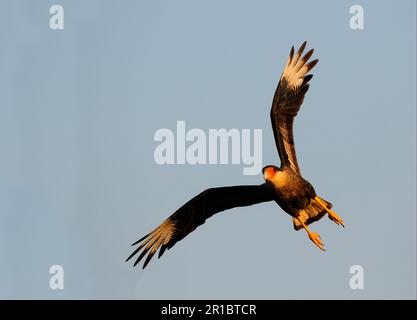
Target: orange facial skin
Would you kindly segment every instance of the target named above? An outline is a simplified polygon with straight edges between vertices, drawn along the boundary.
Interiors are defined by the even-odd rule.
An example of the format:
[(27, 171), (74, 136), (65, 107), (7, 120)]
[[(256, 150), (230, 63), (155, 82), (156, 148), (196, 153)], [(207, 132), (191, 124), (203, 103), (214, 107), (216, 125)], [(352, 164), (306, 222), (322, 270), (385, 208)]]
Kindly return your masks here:
[(264, 176), (265, 180), (269, 180), (272, 179), (275, 175), (277, 170), (273, 167), (269, 167), (265, 168), (264, 172)]

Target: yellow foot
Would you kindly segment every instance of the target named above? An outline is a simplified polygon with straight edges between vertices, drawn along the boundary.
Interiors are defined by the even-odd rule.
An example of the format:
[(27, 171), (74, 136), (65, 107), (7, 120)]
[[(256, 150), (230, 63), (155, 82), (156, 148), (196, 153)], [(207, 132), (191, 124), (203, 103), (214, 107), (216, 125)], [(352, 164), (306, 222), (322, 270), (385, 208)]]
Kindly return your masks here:
[(300, 223), (306, 231), (311, 241), (318, 246), (321, 250), (326, 251), (324, 248), (324, 245), (318, 233), (312, 232), (309, 229), (306, 225), (301, 219), (297, 218)]
[(326, 251), (324, 248), (324, 245), (318, 233), (313, 232), (309, 232), (309, 234), (308, 234), (311, 241), (318, 246), (321, 250)]
[(329, 219), (333, 221), (337, 224), (342, 226), (343, 227), (344, 227), (344, 223), (340, 217), (332, 211), (330, 210), (333, 213), (329, 213), (328, 218), (329, 216)]
[(316, 195), (315, 200), (328, 212), (328, 216), (330, 220), (334, 221), (337, 225), (342, 225), (340, 226), (344, 227), (344, 223), (340, 217), (333, 211), (331, 209), (327, 208), (326, 204), (317, 196)]

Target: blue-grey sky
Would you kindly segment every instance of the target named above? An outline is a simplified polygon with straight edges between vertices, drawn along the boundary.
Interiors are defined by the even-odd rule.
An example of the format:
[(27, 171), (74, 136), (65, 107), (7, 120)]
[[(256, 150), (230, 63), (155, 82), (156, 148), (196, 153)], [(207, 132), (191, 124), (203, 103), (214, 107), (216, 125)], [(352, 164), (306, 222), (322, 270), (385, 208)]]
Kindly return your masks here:
[[(0, 251), (0, 298), (74, 298), (183, 299), (187, 298), (314, 299), (415, 299), (416, 293), (416, 1), (225, 1), (8, 1), (0, 3)], [(346, 228), (342, 229), (326, 218), (310, 227), (320, 233), (328, 251), (324, 253), (314, 246), (303, 231), (294, 232), (290, 217), (273, 203), (231, 210), (213, 217), (143, 271), (124, 261), (131, 251), (130, 244), (154, 228), (187, 200), (206, 188), (225, 185), (262, 183), (262, 175), (246, 176), (242, 174), (243, 164), (215, 165), (157, 165), (154, 160), (154, 132), (161, 128), (175, 129), (177, 120), (184, 120), (188, 128), (236, 128), (263, 129), (263, 164), (279, 164), (269, 120), (270, 102), (292, 44), (298, 46), (306, 39), (320, 61), (315, 68), (311, 86), (295, 124), (295, 141), (301, 170), (320, 195), (334, 204), (334, 210), (345, 220)], [(49, 7), (58, 3), (64, 7), (64, 30), (50, 30)], [(50, 290), (49, 267), (56, 264), (64, 267), (64, 290)], [(349, 8), (357, 3), (364, 8), (364, 30), (351, 30)], [(352, 290), (349, 285), (351, 265), (361, 265), (364, 270), (364, 290)]]

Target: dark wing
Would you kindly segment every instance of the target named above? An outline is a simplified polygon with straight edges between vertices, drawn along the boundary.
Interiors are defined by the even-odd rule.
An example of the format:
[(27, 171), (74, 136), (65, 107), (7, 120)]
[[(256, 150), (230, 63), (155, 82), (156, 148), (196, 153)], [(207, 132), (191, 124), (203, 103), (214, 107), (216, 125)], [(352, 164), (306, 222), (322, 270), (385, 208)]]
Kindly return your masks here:
[(300, 170), (297, 161), (293, 136), (293, 121), (299, 110), (309, 86), (308, 82), (312, 79), (312, 74), (306, 75), (317, 63), (318, 59), (308, 62), (313, 53), (313, 48), (309, 51), (301, 58), (300, 58), (306, 46), (306, 42), (304, 42), (294, 57), (294, 47), (292, 47), (290, 54), (274, 96), (270, 115), (277, 149), (281, 160), (281, 166), (285, 166), (289, 167), (295, 172), (300, 174)]
[(186, 203), (168, 218), (158, 227), (150, 233), (131, 245), (135, 245), (140, 244), (132, 254), (127, 258), (127, 261), (144, 248), (134, 264), (134, 266), (149, 252), (143, 266), (144, 269), (159, 248), (158, 258), (161, 257), (165, 250), (170, 248), (198, 227), (204, 223), (206, 219), (219, 212), (236, 207), (242, 207), (273, 200), (275, 195), (274, 191), (270, 185), (265, 183), (261, 185), (223, 187), (207, 189)]

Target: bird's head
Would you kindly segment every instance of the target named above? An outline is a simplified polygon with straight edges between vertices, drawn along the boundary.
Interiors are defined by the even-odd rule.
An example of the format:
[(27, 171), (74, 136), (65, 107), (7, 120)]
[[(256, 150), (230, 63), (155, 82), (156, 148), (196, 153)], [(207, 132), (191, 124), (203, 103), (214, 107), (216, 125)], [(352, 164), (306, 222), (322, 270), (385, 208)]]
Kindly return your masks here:
[(281, 169), (273, 165), (267, 165), (269, 166), (265, 166), (262, 170), (263, 175), (265, 180), (268, 181), (274, 180), (275, 176), (276, 176), (277, 172), (281, 171)]

